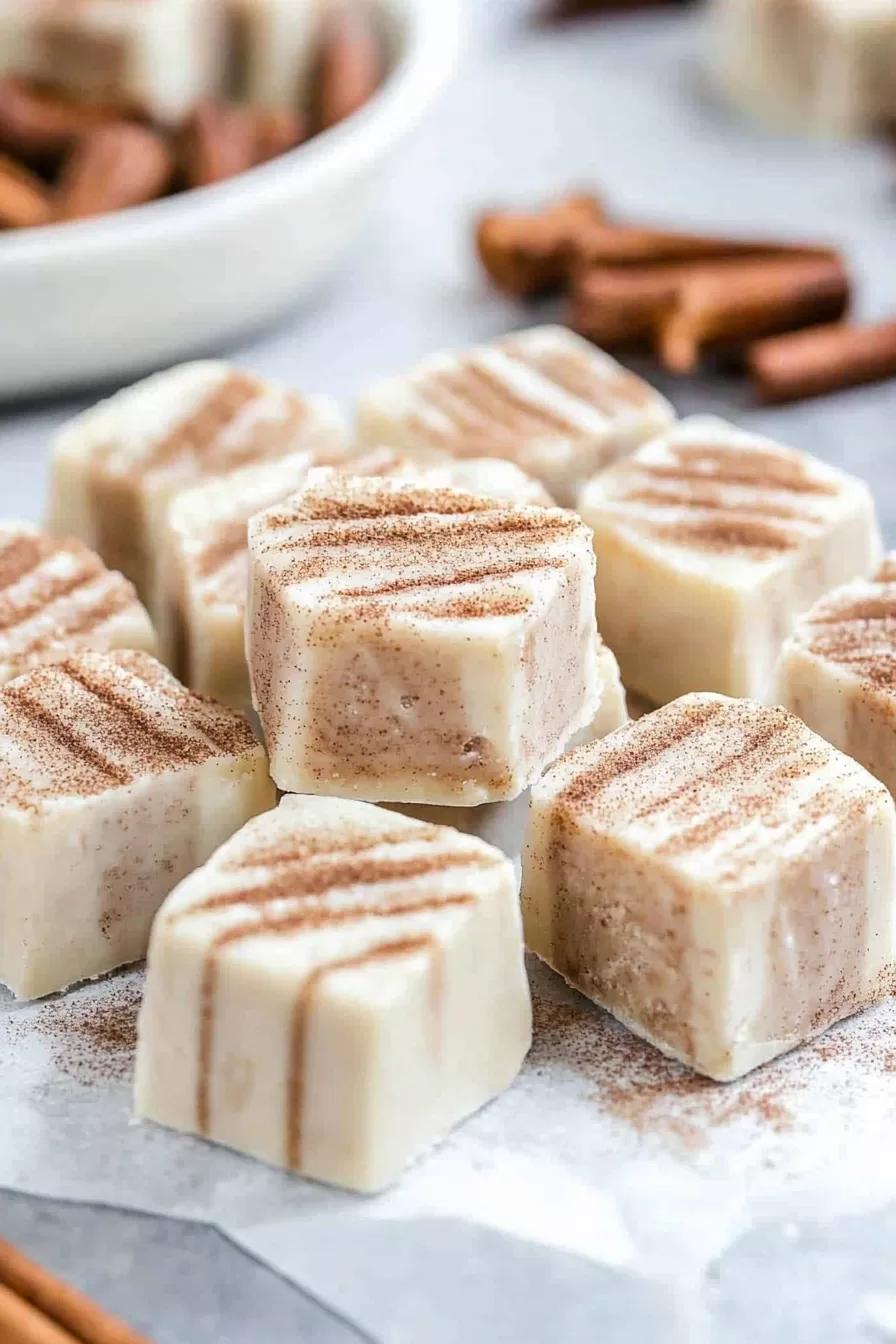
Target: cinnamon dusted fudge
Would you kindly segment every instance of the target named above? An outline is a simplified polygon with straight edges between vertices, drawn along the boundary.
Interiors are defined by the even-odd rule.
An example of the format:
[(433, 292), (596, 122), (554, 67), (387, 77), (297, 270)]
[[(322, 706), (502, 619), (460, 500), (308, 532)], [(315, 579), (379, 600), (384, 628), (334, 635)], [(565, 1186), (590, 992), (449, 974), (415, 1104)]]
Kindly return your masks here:
[(463, 492), (389, 480), (353, 478), (327, 473), (286, 505), (258, 515), (249, 523), (250, 591), (247, 642), (254, 699), (268, 743), (274, 779), (287, 792), (326, 793), (378, 801), (471, 805), (514, 798), (528, 786), (600, 707), (593, 600), (594, 560), (589, 531), (572, 512), (508, 504)]
[(598, 634), (596, 661), (600, 691), (600, 703), (597, 713), (589, 724), (577, 733), (567, 745), (567, 750), (604, 737), (629, 722), (629, 715), (626, 691), (621, 679), (619, 664), (613, 652)]
[(893, 895), (896, 881), (896, 808), (885, 787), (786, 711), (705, 693), (684, 697), (603, 740), (565, 755), (532, 791), (530, 828), (523, 863), (523, 906), (527, 945), (571, 983), (665, 1053), (717, 1080), (736, 1078), (892, 992), (894, 965)]
[(293, 111), (307, 104), (315, 56), (329, 0), (223, 0), (229, 29), (231, 79), (234, 93), (256, 105)]
[(79, 99), (141, 112), (163, 122), (177, 123), (199, 99), (218, 93), (223, 75), (223, 18), (216, 0), (64, 0), (0, 0), (0, 73), (17, 73), (40, 79)]
[(91, 650), (106, 652), (118, 649), (136, 649), (155, 654), (157, 641), (152, 624), (132, 585), (120, 574), (107, 570), (100, 558), (77, 540), (51, 538), (26, 523), (0, 523), (0, 685), (40, 664), (58, 661), (75, 653)]
[(170, 890), (251, 817), (275, 803), (264, 752), (242, 716), (186, 691), (159, 663), (143, 652), (86, 653), (32, 671), (0, 688), (0, 836), (5, 876), (0, 905), (0, 979), (20, 998), (36, 998), (142, 957), (146, 952), (152, 919)]
[(305, 398), (281, 386), (215, 361), (187, 364), (142, 381), (74, 419), (60, 433), (54, 444), (50, 528), (57, 534), (78, 536), (133, 582), (155, 618), (161, 611), (156, 559), (168, 504), (179, 491), (245, 466), (306, 451), (342, 453), (346, 433), (337, 407), (328, 398)]
[[(166, 636), (163, 658), (188, 685), (245, 711), (252, 705), (245, 651), (245, 618), (249, 568), (247, 530), (250, 517), (298, 492), (313, 470), (337, 459), (331, 448), (306, 452), (241, 470), (179, 494), (169, 507), (159, 551), (161, 607), (160, 626)], [(386, 475), (438, 485), (458, 485), (494, 497), (544, 505), (552, 503), (539, 484), (510, 463), (492, 460), (457, 461), (437, 454), (421, 463), (387, 448), (339, 463), (354, 475)]]
[(389, 444), (412, 452), (433, 447), (460, 457), (500, 457), (509, 459), (540, 480), (559, 504), (574, 505), (580, 487), (598, 470), (624, 456), (672, 423), (675, 412), (661, 395), (606, 354), (562, 327), (542, 327), (464, 351), (434, 355), (403, 376), (375, 383), (360, 400), (358, 434), (369, 445)]
[(896, 0), (715, 0), (710, 9), (709, 69), (716, 86), (732, 101), (760, 119), (783, 127), (827, 134), (860, 134), (885, 125), (896, 117)]
[(896, 795), (896, 552), (886, 558), (872, 579), (854, 581), (826, 595), (797, 623), (793, 634), (784, 646), (778, 668), (778, 695), (780, 702), (806, 722), (808, 726), (863, 765)]
[(304, 1175), (364, 1192), (375, 1192), (397, 1180), (407, 1161), (511, 1084), (531, 1041), (531, 1012), (513, 865), (494, 848), (450, 829), (423, 824), (359, 802), (288, 796), (276, 810), (250, 823), (169, 896), (153, 927), (146, 992), (140, 1018), (136, 1084), (137, 1114), (177, 1129), (194, 1133)]
[(872, 497), (866, 485), (810, 456), (739, 429), (711, 416), (688, 419), (595, 479), (583, 491), (579, 506), (582, 517), (593, 530), (598, 563), (597, 608), (599, 627), (618, 658), (626, 687), (659, 704), (701, 688), (765, 701), (773, 695), (775, 662), (795, 619), (832, 586), (871, 572), (880, 558), (881, 542)]

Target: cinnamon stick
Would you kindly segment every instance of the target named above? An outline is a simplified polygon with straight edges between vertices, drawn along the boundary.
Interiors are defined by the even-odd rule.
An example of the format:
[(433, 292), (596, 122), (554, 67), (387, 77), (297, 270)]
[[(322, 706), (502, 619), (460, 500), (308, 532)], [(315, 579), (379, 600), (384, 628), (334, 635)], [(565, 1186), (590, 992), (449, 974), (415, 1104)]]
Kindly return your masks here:
[(599, 345), (609, 348), (652, 343), (661, 323), (674, 309), (679, 288), (687, 271), (686, 266), (674, 265), (602, 267), (580, 272), (574, 278), (565, 320), (572, 329)]
[[(0, 1240), (0, 1339), (6, 1344), (145, 1344), (149, 1341), (70, 1286), (55, 1278), (7, 1242)], [(28, 1328), (35, 1328), (34, 1317), (43, 1324), (43, 1333), (22, 1333)]]
[(841, 319), (850, 302), (850, 281), (842, 261), (836, 257), (797, 256), (768, 258), (695, 267), (679, 286), (674, 308), (661, 324), (658, 353), (669, 372), (689, 374), (697, 367), (704, 348), (716, 346), (741, 347), (757, 339)]
[(496, 287), (506, 293), (523, 298), (533, 297), (560, 285), (568, 274), (579, 232), (604, 220), (604, 208), (597, 197), (589, 193), (574, 193), (539, 211), (527, 212), (490, 211), (482, 216), (477, 224), (476, 241), (480, 261)]
[(877, 324), (862, 326), (838, 323), (759, 342), (752, 346), (747, 353), (747, 365), (757, 396), (766, 403), (781, 403), (822, 395), (842, 389), (896, 377), (896, 319)]
[(577, 231), (574, 241), (575, 262), (582, 267), (636, 265), (744, 258), (789, 257), (805, 256), (830, 260), (837, 255), (834, 249), (820, 245), (782, 242), (772, 240), (736, 238), (629, 225), (593, 222)]
[(60, 1327), (16, 1294), (0, 1285), (0, 1339), (5, 1344), (84, 1344), (74, 1336)]

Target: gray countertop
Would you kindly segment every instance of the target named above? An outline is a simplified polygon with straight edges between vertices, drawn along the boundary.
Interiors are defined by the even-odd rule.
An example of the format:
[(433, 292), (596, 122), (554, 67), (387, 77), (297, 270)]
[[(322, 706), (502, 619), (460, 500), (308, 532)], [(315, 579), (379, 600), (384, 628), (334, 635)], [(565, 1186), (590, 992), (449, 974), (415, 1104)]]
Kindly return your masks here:
[[(483, 203), (538, 200), (572, 184), (600, 184), (621, 213), (715, 227), (837, 239), (845, 244), (860, 281), (862, 310), (871, 316), (896, 310), (896, 267), (893, 263), (896, 169), (886, 150), (871, 144), (836, 146), (772, 137), (745, 126), (707, 99), (698, 79), (696, 15), (651, 10), (545, 32), (527, 23), (525, 0), (475, 0), (469, 54), (455, 87), (423, 130), (403, 148), (389, 175), (370, 226), (339, 277), (289, 322), (227, 353), (245, 364), (299, 386), (352, 399), (367, 376), (403, 365), (429, 350), (496, 334), (529, 318), (484, 288), (470, 259), (469, 218)], [(305, 1340), (331, 1344), (371, 1338), (257, 1264), (211, 1229), (110, 1210), (52, 1203), (0, 1193), (0, 1231), (168, 1344), (191, 1344)], [(770, 1226), (734, 1245), (715, 1268), (709, 1334), (718, 1343), (896, 1340), (896, 1280), (891, 1253), (896, 1211), (888, 1210), (830, 1223)], [(473, 1229), (443, 1247), (446, 1280), (439, 1339), (453, 1337), (444, 1315), (459, 1298), (457, 1339), (545, 1341), (548, 1319), (562, 1344), (595, 1339), (633, 1344), (671, 1340), (663, 1296), (608, 1270)], [(775, 411), (758, 411), (735, 380), (662, 382), (681, 411), (713, 410), (810, 450), (872, 481), (889, 541), (896, 539), (896, 474), (891, 463), (896, 383)], [(0, 415), (0, 478), (5, 516), (41, 516), (49, 436), (60, 422), (95, 396), (8, 409)], [(512, 1300), (518, 1284), (543, 1281), (545, 1316), (521, 1322)]]

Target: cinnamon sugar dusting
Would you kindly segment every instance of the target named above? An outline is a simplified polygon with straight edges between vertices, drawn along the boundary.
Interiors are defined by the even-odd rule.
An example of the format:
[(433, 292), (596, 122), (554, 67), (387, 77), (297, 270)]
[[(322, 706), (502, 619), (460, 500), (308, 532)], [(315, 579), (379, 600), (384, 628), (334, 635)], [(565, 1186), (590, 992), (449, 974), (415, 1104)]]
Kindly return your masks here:
[(702, 426), (689, 432), (686, 425), (616, 466), (599, 481), (594, 498), (597, 508), (617, 518), (628, 531), (688, 550), (738, 554), (752, 561), (770, 560), (800, 547), (826, 530), (832, 503), (841, 492), (841, 485), (803, 453), (733, 432), (727, 442), (719, 428), (715, 438)]
[(34, 1011), (12, 1016), (11, 1038), (38, 1037), (47, 1042), (54, 1067), (62, 1074), (83, 1087), (97, 1087), (108, 1083), (127, 1082), (132, 1078), (137, 1041), (137, 1020), (142, 997), (142, 977), (129, 972), (125, 977), (115, 978), (51, 1000)]
[(818, 658), (843, 668), (874, 689), (890, 692), (896, 691), (896, 562), (889, 556), (873, 581), (857, 581), (827, 595), (798, 623), (794, 641)]
[(714, 1083), (664, 1055), (603, 1012), (586, 1003), (570, 1004), (535, 993), (534, 998), (534, 1045), (526, 1067), (537, 1075), (554, 1073), (559, 1065), (583, 1079), (592, 1105), (646, 1141), (656, 1141), (684, 1158), (708, 1147), (719, 1131), (745, 1124), (775, 1137), (801, 1130), (804, 1115), (825, 1073), (834, 1067), (846, 1067), (847, 1075), (890, 1076), (896, 1074), (896, 1047), (890, 1027), (873, 1013), (835, 1026), (799, 1048), (732, 1083)]
[(698, 693), (667, 705), (610, 737), (569, 754), (544, 779), (549, 790), (555, 778), (559, 787), (555, 804), (558, 816), (587, 816), (589, 825), (612, 834), (637, 831), (639, 842), (658, 855), (677, 858), (701, 854), (712, 863), (718, 880), (737, 880), (771, 848), (781, 851), (803, 834), (823, 835), (838, 821), (855, 818), (879, 801), (877, 787), (856, 767), (845, 766), (838, 755), (785, 710)]
[(257, 750), (257, 743), (247, 722), (239, 715), (185, 689), (154, 659), (137, 651), (108, 654), (83, 654), (31, 672), (0, 689), (0, 800), (8, 806), (36, 809), (54, 800), (98, 794), (111, 787), (127, 785), (144, 776), (203, 762), (215, 757), (238, 756)]
[[(253, 546), (271, 581), (278, 586), (325, 583), (329, 598), (365, 607), (394, 600), (425, 615), (478, 617), (518, 614), (532, 601), (527, 587), (514, 587), (514, 580), (528, 582), (565, 566), (570, 543), (581, 546), (588, 532), (574, 514), (560, 510), (513, 505), (454, 490), (344, 477), (317, 484), (294, 499), (288, 508), (275, 509), (253, 522)], [(475, 590), (456, 595), (444, 591), (453, 587)]]
[(24, 525), (10, 524), (0, 527), (0, 662), (11, 676), (42, 660), (61, 648), (89, 644), (92, 637), (102, 640), (103, 630), (118, 618), (129, 612), (148, 629), (148, 619), (139, 603), (134, 587), (119, 574), (108, 571), (98, 556), (78, 540), (52, 538)]
[[(211, 1082), (219, 976), (222, 957), (256, 939), (295, 938), (297, 978), (289, 1057), (291, 1062), (284, 1121), (287, 1166), (299, 1168), (304, 1107), (306, 1039), (313, 1000), (324, 979), (342, 970), (367, 968), (382, 959), (426, 954), (434, 997), (441, 983), (438, 920), (477, 902), (483, 875), (507, 867), (503, 856), (475, 839), (359, 804), (294, 798), (285, 800), (277, 811), (256, 819), (205, 867), (195, 896), (187, 885), (166, 916), (170, 923), (207, 924), (206, 950), (200, 990), (201, 1008), (196, 1113), (200, 1133), (211, 1128)], [(320, 932), (341, 930), (341, 945), (308, 943)], [(243, 872), (254, 877), (251, 887), (240, 883)], [(434, 1002), (434, 1016), (441, 1016), (441, 1002)]]

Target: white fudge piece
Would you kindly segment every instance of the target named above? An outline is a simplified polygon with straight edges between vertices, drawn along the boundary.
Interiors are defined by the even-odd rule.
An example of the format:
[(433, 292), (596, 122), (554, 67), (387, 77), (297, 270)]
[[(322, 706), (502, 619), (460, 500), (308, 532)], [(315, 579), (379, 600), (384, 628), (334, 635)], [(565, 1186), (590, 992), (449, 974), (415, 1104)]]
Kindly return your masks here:
[(121, 575), (107, 569), (99, 557), (76, 539), (53, 539), (25, 523), (0, 523), (0, 683), (4, 683), (40, 664), (58, 661), (76, 653), (91, 650), (106, 652), (118, 649), (134, 649), (156, 653), (156, 639), (153, 626), (132, 585)]
[(352, 474), (385, 476), (403, 480), (420, 481), (431, 486), (459, 489), (495, 499), (544, 507), (555, 507), (555, 502), (537, 479), (506, 459), (496, 458), (454, 458), (450, 454), (431, 449), (414, 452), (381, 447), (362, 450), (350, 465)]
[(796, 625), (793, 636), (785, 643), (778, 667), (778, 696), (780, 702), (835, 746), (857, 760), (896, 795), (896, 552), (888, 556), (872, 580), (856, 580), (824, 596)]
[(30, 672), (0, 688), (0, 839), (5, 875), (0, 907), (0, 978), (18, 997), (36, 998), (143, 957), (153, 918), (170, 890), (251, 817), (274, 804), (264, 751), (241, 716), (185, 690), (149, 655), (137, 651), (107, 654), (87, 653)]
[[(54, 442), (49, 526), (56, 534), (77, 536), (100, 553), (108, 565), (123, 572), (134, 584), (155, 619), (163, 616), (156, 561), (169, 502), (181, 490), (256, 462), (278, 459), (303, 451), (341, 450), (346, 433), (336, 405), (325, 397), (305, 398), (283, 387), (216, 361), (183, 365), (140, 382), (70, 421)], [(165, 644), (168, 632), (159, 630)]]
[(22, 73), (49, 82), (77, 98), (139, 110), (162, 122), (177, 123), (198, 99), (219, 93), (223, 74), (223, 17), (215, 0), (53, 0), (0, 0), (0, 73)]
[(566, 751), (601, 739), (629, 721), (629, 715), (626, 691), (621, 679), (619, 664), (613, 653), (598, 634), (598, 642), (596, 659), (598, 680), (600, 688), (600, 705), (596, 715), (588, 725), (573, 736), (566, 746)]
[(867, 771), (826, 743), (788, 712), (707, 694), (685, 697), (598, 742), (564, 756), (533, 790), (530, 829), (523, 861), (523, 906), (527, 945), (571, 983), (665, 1053), (718, 1080), (736, 1078), (892, 992), (895, 950), (893, 904), (896, 876), (896, 809), (889, 794)]
[(250, 595), (247, 636), (254, 700), (269, 746), (274, 778), (285, 791), (354, 796), (376, 801), (472, 805), (515, 798), (556, 757), (569, 737), (592, 719), (599, 706), (593, 593), (594, 561), (589, 532), (575, 515), (561, 510), (516, 506), (453, 490), (326, 473), (287, 505), (255, 517), (250, 524)]
[(597, 607), (599, 628), (618, 658), (626, 687), (659, 704), (691, 691), (704, 689), (763, 700), (773, 696), (775, 661), (796, 617), (830, 587), (874, 570), (882, 546), (871, 493), (861, 482), (808, 455), (745, 432), (709, 416), (681, 422), (668, 433), (594, 479), (582, 493), (579, 512), (593, 531), (598, 562)]
[(632, 451), (672, 422), (675, 412), (661, 395), (610, 357), (562, 327), (542, 327), (465, 351), (434, 355), (403, 376), (373, 384), (359, 405), (358, 437), (370, 445), (385, 443), (412, 452), (433, 447), (459, 457), (495, 457), (508, 459), (542, 482), (551, 495), (563, 505), (573, 505), (580, 487), (594, 472)]
[(230, 33), (231, 77), (234, 93), (254, 104), (278, 110), (298, 110), (307, 103), (314, 60), (327, 6), (326, 0), (225, 0)]
[(165, 634), (163, 659), (187, 685), (246, 712), (252, 707), (244, 634), (249, 568), (247, 531), (249, 518), (300, 490), (312, 470), (337, 462), (353, 475), (393, 476), (439, 486), (455, 484), (494, 497), (548, 506), (552, 502), (537, 482), (504, 460), (420, 462), (386, 448), (344, 461), (342, 451), (326, 447), (240, 470), (177, 495), (170, 505), (158, 554), (161, 599), (160, 627)]
[(170, 1127), (197, 1134), (309, 1177), (374, 1193), (398, 1179), (407, 1161), (513, 1082), (530, 1045), (531, 1013), (515, 877), (511, 861), (483, 842), (361, 803), (290, 796), (275, 811), (253, 821), (169, 897), (153, 926), (146, 993), (140, 1018), (136, 1086), (136, 1112)]
[(761, 120), (787, 128), (829, 134), (861, 134), (884, 124), (896, 117), (896, 0), (715, 0), (710, 11), (709, 69), (716, 86), (732, 101)]

